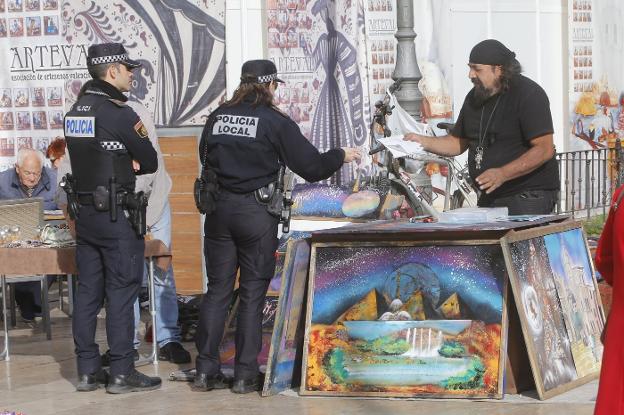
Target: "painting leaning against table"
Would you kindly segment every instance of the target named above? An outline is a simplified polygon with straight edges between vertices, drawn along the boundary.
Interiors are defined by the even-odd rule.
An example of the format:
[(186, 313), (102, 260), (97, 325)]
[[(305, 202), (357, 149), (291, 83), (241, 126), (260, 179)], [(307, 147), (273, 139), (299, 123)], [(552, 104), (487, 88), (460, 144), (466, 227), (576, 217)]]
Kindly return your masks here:
[(443, 245), (418, 245), (414, 243), (361, 243), (353, 242), (312, 245), (308, 306), (301, 394), (365, 396), (405, 396), (491, 398), (502, 398), (506, 329), (505, 294), (506, 269), (501, 247), (497, 242), (472, 241), (467, 245), (447, 243)]

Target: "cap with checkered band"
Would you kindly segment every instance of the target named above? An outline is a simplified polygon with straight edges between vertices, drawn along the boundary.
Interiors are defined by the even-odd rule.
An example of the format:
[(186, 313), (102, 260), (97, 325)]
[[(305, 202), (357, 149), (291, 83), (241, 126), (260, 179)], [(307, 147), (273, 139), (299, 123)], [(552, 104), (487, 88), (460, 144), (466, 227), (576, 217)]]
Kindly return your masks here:
[(244, 83), (267, 83), (273, 81), (284, 83), (285, 82), (277, 77), (277, 69), (274, 63), (269, 60), (249, 60), (243, 64), (241, 72), (241, 81)]
[(103, 43), (90, 46), (88, 50), (87, 62), (87, 66), (93, 66), (103, 64), (107, 64), (119, 62), (130, 68), (136, 68), (142, 65), (141, 63), (135, 60), (130, 59), (127, 52), (121, 43)]

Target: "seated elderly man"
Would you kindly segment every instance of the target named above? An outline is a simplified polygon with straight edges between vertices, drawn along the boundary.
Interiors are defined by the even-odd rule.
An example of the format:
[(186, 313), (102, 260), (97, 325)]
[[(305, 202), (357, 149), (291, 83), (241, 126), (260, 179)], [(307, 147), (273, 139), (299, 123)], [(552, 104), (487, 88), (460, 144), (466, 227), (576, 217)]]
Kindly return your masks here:
[[(56, 190), (56, 171), (44, 166), (45, 157), (40, 151), (29, 149), (21, 149), (18, 153), (15, 169), (9, 169), (0, 173), (0, 199), (20, 199), (34, 197), (44, 198), (44, 209), (53, 210), (57, 208), (54, 198)], [(15, 296), (22, 318), (27, 321), (32, 321), (41, 313), (40, 292), (40, 284), (36, 282), (15, 283)]]

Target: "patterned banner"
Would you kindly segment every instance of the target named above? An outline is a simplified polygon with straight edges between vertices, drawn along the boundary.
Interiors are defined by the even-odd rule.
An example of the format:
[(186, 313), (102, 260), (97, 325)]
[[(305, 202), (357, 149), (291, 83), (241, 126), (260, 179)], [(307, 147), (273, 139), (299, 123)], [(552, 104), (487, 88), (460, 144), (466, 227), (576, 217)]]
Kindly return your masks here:
[(132, 58), (140, 61), (143, 65), (135, 74), (130, 99), (142, 102), (154, 115), (156, 125), (172, 127), (203, 124), (206, 116), (225, 96), (225, 0), (156, 0), (148, 1), (130, 0), (108, 1), (78, 0), (0, 0), (0, 125), (0, 171), (12, 166), (19, 148), (30, 147), (45, 151), (51, 138), (62, 135), (62, 121), (64, 113), (74, 102), (83, 83), (90, 79), (86, 66), (87, 49), (92, 43), (119, 42), (125, 46)]
[[(279, 73), (286, 82), (285, 87), (280, 87), (277, 92), (280, 107), (299, 124), (304, 135), (320, 150), (347, 146), (368, 147), (368, 124), (370, 109), (366, 69), (366, 54), (364, 8), (362, 1), (344, 0), (267, 0), (269, 58), (276, 63)], [(358, 165), (351, 164), (345, 166), (331, 178), (332, 183), (346, 184), (356, 177)]]

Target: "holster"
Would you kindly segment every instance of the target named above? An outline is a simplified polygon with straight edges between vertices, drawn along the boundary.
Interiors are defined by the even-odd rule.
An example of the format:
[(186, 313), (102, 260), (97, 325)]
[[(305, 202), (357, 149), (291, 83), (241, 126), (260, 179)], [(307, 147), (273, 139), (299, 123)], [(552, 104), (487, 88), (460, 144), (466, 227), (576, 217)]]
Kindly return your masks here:
[(216, 204), (220, 189), (216, 173), (212, 168), (205, 168), (202, 172), (201, 176), (195, 180), (194, 187), (194, 196), (196, 207), (200, 213), (208, 215), (213, 213), (216, 209)]
[(266, 206), (268, 213), (276, 217), (281, 217), (282, 212), (283, 208), (283, 192), (275, 181), (254, 191), (255, 200)]
[(64, 176), (59, 185), (63, 189), (67, 195), (67, 206), (69, 217), (74, 221), (79, 215), (80, 203), (79, 203), (77, 195), (75, 191), (75, 180), (70, 172)]
[(129, 215), (128, 219), (137, 235), (142, 238), (146, 233), (147, 228), (146, 223), (146, 210), (148, 203), (148, 198), (142, 191), (137, 193), (132, 193), (126, 194), (124, 206), (127, 210)]

